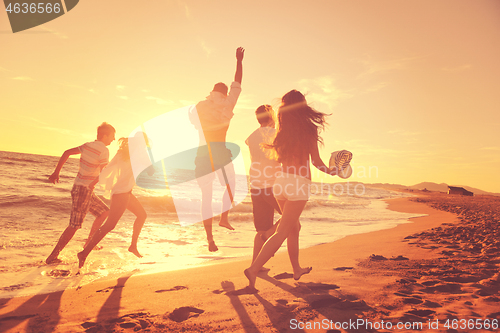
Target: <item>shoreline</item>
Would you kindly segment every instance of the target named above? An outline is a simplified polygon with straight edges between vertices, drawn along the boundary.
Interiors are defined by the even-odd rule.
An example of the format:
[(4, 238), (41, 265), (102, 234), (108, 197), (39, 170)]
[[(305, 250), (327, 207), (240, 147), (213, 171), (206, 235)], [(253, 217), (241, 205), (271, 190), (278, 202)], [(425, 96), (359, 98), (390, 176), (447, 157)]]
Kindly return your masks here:
[(266, 266), (272, 270), (266, 274), (260, 274), (255, 287), (261, 291), (257, 294), (246, 294), (240, 290), (248, 284), (242, 271), (249, 266), (250, 260), (231, 260), (227, 262), (175, 271), (136, 276), (132, 274), (113, 280), (102, 281), (55, 293), (0, 300), (0, 329), (5, 332), (34, 331), (76, 332), (123, 331), (139, 331), (160, 332), (168, 329), (206, 332), (233, 331), (259, 332), (288, 330), (292, 320), (303, 322), (318, 322), (324, 319), (336, 321), (402, 316), (396, 311), (390, 311), (379, 304), (397, 296), (387, 294), (387, 287), (398, 283), (400, 276), (386, 273), (387, 268), (371, 267), (380, 263), (396, 265), (404, 262), (397, 260), (378, 261), (373, 258), (409, 258), (411, 262), (422, 260), (437, 260), (442, 254), (436, 252), (435, 248), (424, 248), (414, 245), (405, 237), (437, 227), (445, 223), (453, 225), (458, 222), (457, 215), (432, 208), (425, 204), (412, 201), (408, 198), (387, 199), (391, 210), (429, 215), (410, 219), (411, 223), (401, 224), (394, 228), (348, 236), (337, 241), (300, 250), (300, 261), (303, 266), (313, 266), (313, 271), (297, 282), (290, 278), (280, 279), (278, 275), (292, 272), (287, 253), (277, 253)]
[[(16, 267), (3, 266), (5, 280), (0, 292), (0, 299), (35, 295), (41, 293), (51, 293), (100, 281), (114, 280), (133, 271), (140, 270), (136, 275), (159, 273), (168, 271), (198, 267), (234, 260), (244, 260), (250, 258), (255, 232), (251, 216), (251, 202), (246, 202), (234, 211), (232, 216), (237, 231), (233, 233), (221, 228), (215, 228), (214, 233), (221, 250), (216, 253), (208, 253), (202, 234), (203, 228), (200, 224), (186, 229), (178, 226), (174, 223), (163, 224), (158, 220), (161, 215), (153, 216), (141, 239), (141, 248), (144, 258), (138, 260), (127, 251), (127, 235), (131, 235), (130, 227), (134, 217), (130, 213), (124, 217), (122, 223), (117, 226), (116, 231), (121, 237), (107, 238), (102, 250), (93, 252), (90, 260), (79, 276), (74, 275), (79, 271), (74, 261), (77, 252), (81, 251), (78, 242), (71, 242), (61, 256), (62, 263), (55, 265), (47, 265), (41, 260), (52, 248), (48, 246), (37, 248), (33, 254), (41, 259), (35, 262), (27, 260), (25, 267), (16, 261)], [(407, 219), (418, 215), (393, 212), (387, 209), (387, 204), (380, 198), (370, 199), (366, 201), (349, 199), (339, 200), (326, 200), (322, 195), (313, 199), (302, 215), (305, 227), (301, 233), (301, 248), (307, 248), (321, 244), (333, 242), (347, 235), (369, 232), (375, 230), (391, 228), (398, 224), (407, 223)], [(25, 254), (21, 248), (16, 251), (8, 251), (3, 255), (10, 260), (10, 255), (22, 258)], [(64, 283), (58, 284), (53, 282), (56, 277), (64, 277)], [(86, 231), (77, 235), (83, 244)], [(365, 205), (360, 209), (352, 202), (359, 202)], [(401, 196), (395, 192), (386, 197)], [(286, 252), (286, 243), (279, 252)], [(53, 237), (49, 230), (46, 237)]]

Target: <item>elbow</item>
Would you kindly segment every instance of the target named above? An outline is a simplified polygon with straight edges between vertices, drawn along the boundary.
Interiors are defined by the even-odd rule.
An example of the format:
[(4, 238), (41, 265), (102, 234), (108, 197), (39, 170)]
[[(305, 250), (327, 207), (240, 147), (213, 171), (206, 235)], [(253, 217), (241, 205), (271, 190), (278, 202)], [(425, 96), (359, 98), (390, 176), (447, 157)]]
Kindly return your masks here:
[(319, 169), (319, 168), (324, 164), (319, 161), (312, 159), (311, 161), (312, 165)]

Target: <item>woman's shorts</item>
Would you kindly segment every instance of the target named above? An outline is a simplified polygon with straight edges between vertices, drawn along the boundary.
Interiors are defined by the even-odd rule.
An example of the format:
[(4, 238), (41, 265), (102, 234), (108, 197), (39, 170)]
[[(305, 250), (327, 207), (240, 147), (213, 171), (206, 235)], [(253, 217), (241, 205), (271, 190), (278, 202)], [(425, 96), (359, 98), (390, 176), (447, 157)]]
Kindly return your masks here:
[(278, 200), (282, 200), (297, 201), (308, 200), (310, 196), (310, 192), (311, 180), (294, 174), (283, 173), (276, 178), (273, 188), (274, 197)]

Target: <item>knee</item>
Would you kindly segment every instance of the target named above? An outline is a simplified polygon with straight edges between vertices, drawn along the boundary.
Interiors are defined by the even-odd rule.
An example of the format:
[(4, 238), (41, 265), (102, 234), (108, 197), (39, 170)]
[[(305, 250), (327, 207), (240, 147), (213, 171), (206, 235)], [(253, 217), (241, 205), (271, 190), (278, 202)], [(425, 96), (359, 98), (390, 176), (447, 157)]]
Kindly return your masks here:
[(298, 235), (300, 231), (301, 227), (300, 225), (295, 225), (290, 228), (290, 234)]
[(256, 238), (262, 239), (263, 236), (265, 236), (267, 231), (257, 231)]

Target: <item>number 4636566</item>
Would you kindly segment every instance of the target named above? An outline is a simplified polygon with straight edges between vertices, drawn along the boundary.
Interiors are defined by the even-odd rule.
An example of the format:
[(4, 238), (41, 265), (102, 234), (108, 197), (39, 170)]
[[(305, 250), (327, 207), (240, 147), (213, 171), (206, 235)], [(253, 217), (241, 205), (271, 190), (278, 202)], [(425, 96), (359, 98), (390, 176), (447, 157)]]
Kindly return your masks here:
[(5, 10), (9, 13), (21, 13), (25, 14), (29, 13), (33, 14), (38, 13), (60, 13), (62, 9), (60, 3), (54, 3), (56, 4), (48, 3), (9, 3)]

